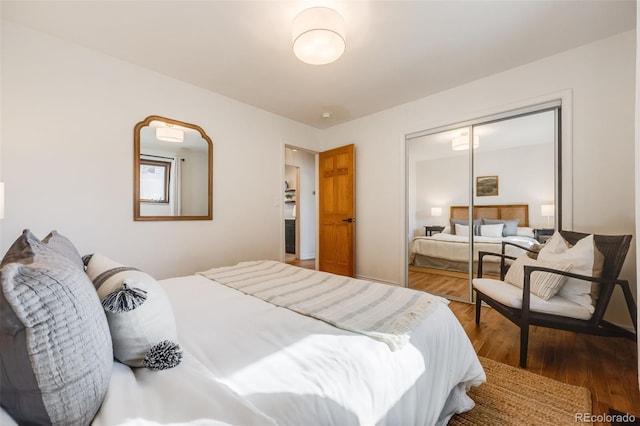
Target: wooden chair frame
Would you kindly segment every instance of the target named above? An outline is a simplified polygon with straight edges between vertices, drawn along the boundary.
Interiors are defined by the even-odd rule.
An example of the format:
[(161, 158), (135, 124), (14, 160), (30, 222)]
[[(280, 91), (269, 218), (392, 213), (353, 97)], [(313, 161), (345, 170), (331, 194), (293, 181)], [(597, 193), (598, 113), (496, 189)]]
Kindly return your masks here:
[[(622, 280), (618, 278), (632, 239), (631, 235), (612, 236), (594, 235), (595, 244), (605, 257), (602, 274), (599, 278), (571, 273), (533, 265), (524, 265), (524, 277), (522, 303), (521, 309), (515, 308), (502, 304), (474, 287), (476, 294), (476, 324), (480, 323), (481, 305), (483, 301), (518, 326), (520, 327), (520, 366), (526, 369), (529, 329), (530, 325), (595, 335), (615, 337), (625, 337), (636, 341), (637, 335), (636, 305), (627, 280)], [(591, 318), (587, 320), (583, 320), (556, 315), (530, 311), (530, 299), (531, 273), (535, 271), (543, 271), (600, 284), (594, 312)], [(619, 285), (623, 293), (630, 316), (632, 320), (635, 332), (628, 330), (603, 319), (605, 313), (614, 290)], [(497, 256), (501, 258), (501, 274), (500, 278), (503, 282), (508, 266), (505, 259), (515, 259), (515, 257), (504, 254), (506, 245), (518, 245), (503, 241), (502, 254), (479, 251), (478, 278), (482, 278), (482, 265), (484, 256)], [(589, 234), (570, 231), (560, 231), (561, 235), (572, 245)], [(537, 253), (531, 250), (525, 249), (530, 252)]]

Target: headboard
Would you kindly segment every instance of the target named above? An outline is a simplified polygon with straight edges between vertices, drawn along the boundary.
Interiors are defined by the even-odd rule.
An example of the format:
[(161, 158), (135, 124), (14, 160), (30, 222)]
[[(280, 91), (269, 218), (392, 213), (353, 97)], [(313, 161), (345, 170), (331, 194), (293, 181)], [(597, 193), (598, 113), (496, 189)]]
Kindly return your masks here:
[[(529, 225), (528, 204), (511, 204), (507, 205), (475, 205), (473, 208), (473, 218), (504, 219), (520, 219), (518, 226), (523, 227), (528, 227)], [(450, 206), (450, 218), (455, 219), (468, 220), (469, 217), (468, 206)]]

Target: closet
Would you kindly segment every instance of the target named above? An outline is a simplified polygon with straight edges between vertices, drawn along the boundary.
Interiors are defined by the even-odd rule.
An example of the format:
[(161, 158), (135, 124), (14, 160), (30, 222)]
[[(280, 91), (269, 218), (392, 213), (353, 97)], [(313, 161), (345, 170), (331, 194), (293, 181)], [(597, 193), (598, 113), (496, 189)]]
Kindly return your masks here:
[(562, 183), (561, 174), (562, 144), (561, 101), (558, 100), (406, 135), (406, 186), (407, 286), (437, 294), (456, 300), (472, 301), (471, 278), (476, 270), (479, 250), (499, 251), (504, 239), (521, 240), (524, 245), (540, 243), (536, 238), (562, 227)]

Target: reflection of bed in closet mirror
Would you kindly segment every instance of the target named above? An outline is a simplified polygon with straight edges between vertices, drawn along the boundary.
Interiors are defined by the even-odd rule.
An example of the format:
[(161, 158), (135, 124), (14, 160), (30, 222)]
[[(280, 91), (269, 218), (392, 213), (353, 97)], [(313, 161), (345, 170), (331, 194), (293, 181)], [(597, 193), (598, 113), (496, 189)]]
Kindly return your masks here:
[[(555, 154), (559, 148), (557, 135), (560, 129), (556, 126), (557, 109), (551, 108), (542, 111), (493, 120), (483, 120), (463, 126), (450, 126), (411, 134), (406, 137), (407, 161), (407, 231), (408, 237), (407, 282), (409, 287), (440, 294), (453, 299), (471, 301), (470, 276), (477, 268), (477, 254), (479, 250), (500, 252), (503, 240), (514, 240), (526, 248), (536, 243), (532, 230), (548, 220), (540, 215), (540, 206), (556, 199), (557, 184)], [(445, 226), (441, 232), (426, 237), (424, 230), (426, 226)], [(479, 177), (491, 177), (490, 183), (482, 181), (483, 187), (478, 193), (477, 182)], [(441, 216), (433, 215), (439, 208)], [(459, 219), (455, 224), (450, 219)]]

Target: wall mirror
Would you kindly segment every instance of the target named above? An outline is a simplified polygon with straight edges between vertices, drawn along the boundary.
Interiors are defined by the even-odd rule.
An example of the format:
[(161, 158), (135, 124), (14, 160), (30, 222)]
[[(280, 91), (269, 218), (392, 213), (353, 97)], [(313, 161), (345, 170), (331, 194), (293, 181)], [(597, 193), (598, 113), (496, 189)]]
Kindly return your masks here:
[(150, 116), (136, 124), (134, 131), (134, 221), (198, 220), (212, 220), (212, 188), (213, 144), (202, 128), (196, 125), (158, 116)]
[[(558, 101), (546, 105), (408, 135), (406, 139), (407, 171), (407, 222), (408, 252), (406, 282), (409, 287), (444, 296), (454, 300), (473, 301), (471, 280), (477, 271), (478, 251), (500, 251), (504, 240), (511, 241), (526, 247), (541, 243), (557, 229), (561, 229), (560, 134), (560, 106)], [(498, 257), (493, 264), (483, 263), (484, 275), (499, 275)]]

